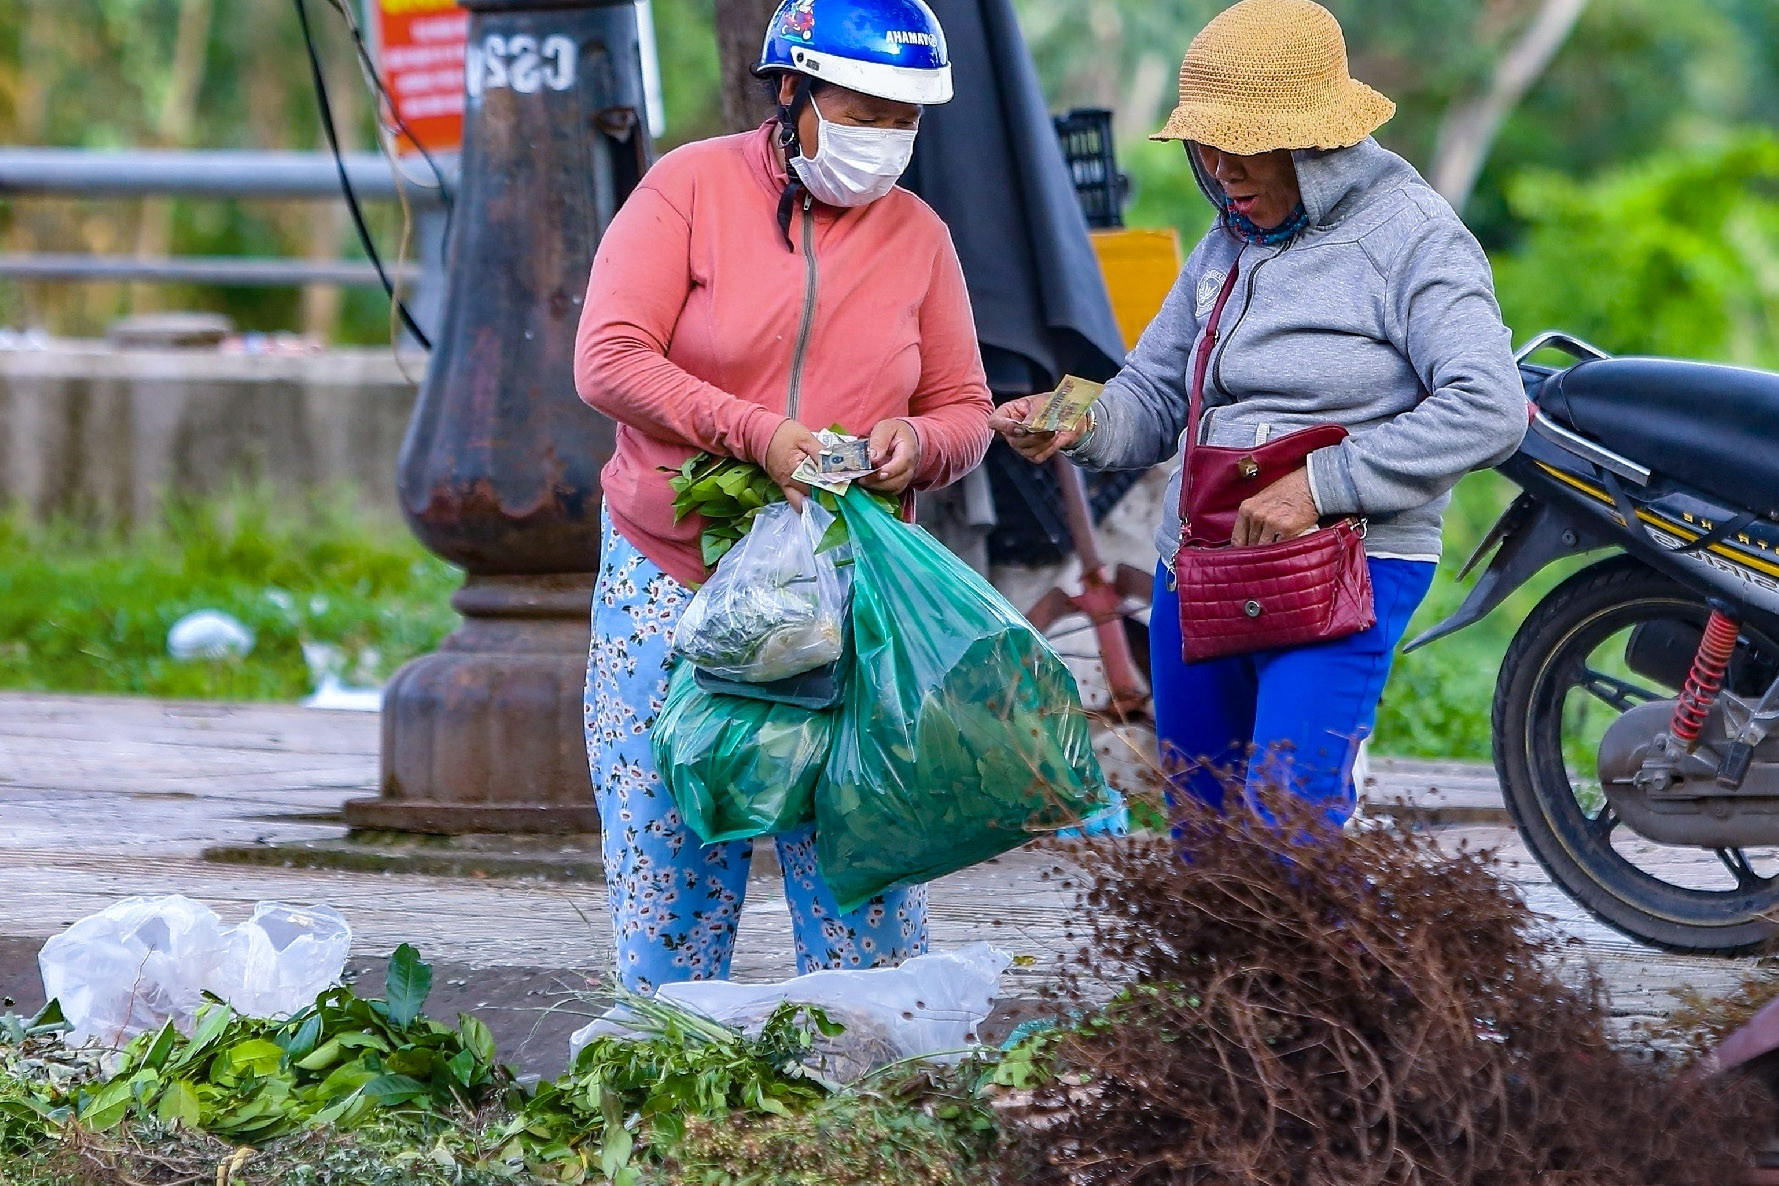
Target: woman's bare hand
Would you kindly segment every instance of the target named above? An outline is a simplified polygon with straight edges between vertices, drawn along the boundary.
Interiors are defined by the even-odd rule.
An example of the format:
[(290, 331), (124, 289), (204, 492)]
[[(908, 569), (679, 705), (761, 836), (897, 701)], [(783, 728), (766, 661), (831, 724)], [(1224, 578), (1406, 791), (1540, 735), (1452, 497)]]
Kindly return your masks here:
[(821, 450), (820, 441), (808, 428), (794, 420), (786, 419), (778, 428), (771, 439), (763, 465), (769, 475), (784, 491), (787, 499), (794, 509), (801, 511), (804, 497), (810, 493), (808, 487), (794, 481), (792, 475), (807, 457), (819, 461)]
[(1056, 432), (1041, 432), (1026, 428), (1025, 423), (1038, 396), (1029, 396), (1013, 400), (999, 406), (989, 419), (990, 427), (1000, 434), (1016, 452), (1029, 461), (1040, 464), (1048, 461), (1060, 451), (1078, 443), (1084, 435), (1083, 430), (1069, 430)]
[(913, 482), (919, 467), (920, 447), (918, 435), (907, 419), (886, 419), (876, 425), (869, 437), (870, 461), (876, 468), (873, 474), (859, 480), (859, 484), (867, 489), (891, 495), (901, 495)]
[(1237, 546), (1252, 546), (1272, 543), (1295, 538), (1316, 527), (1320, 517), (1312, 496), (1306, 469), (1301, 468), (1275, 482), (1260, 493), (1242, 503), (1238, 510), (1232, 540)]

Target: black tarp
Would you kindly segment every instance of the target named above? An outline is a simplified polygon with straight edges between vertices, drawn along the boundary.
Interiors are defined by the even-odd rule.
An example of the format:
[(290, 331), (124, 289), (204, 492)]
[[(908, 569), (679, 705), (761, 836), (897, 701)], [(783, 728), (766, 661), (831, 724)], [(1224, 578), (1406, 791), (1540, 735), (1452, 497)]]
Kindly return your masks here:
[[(1000, 399), (1052, 389), (1065, 373), (1102, 381), (1116, 372), (1124, 349), (1069, 171), (1010, 0), (928, 0), (946, 30), (957, 93), (952, 103), (925, 111), (913, 161), (902, 182), (932, 205), (952, 231), (966, 276), (990, 385)], [(1070, 551), (1054, 480), (1048, 471), (1028, 464), (997, 440), (987, 464), (999, 524), (989, 538), (990, 557), (997, 562), (1040, 562)], [(1102, 515), (1130, 485), (1130, 477), (1108, 475), (1090, 480), (1096, 510)]]
[(1010, 0), (929, 0), (945, 29), (953, 64), (956, 99), (925, 111), (912, 165), (902, 183), (922, 196), (949, 225), (964, 265), (992, 387), (1007, 395), (1050, 389), (1066, 372), (1101, 380), (1115, 372), (1124, 350), (1066, 163)]

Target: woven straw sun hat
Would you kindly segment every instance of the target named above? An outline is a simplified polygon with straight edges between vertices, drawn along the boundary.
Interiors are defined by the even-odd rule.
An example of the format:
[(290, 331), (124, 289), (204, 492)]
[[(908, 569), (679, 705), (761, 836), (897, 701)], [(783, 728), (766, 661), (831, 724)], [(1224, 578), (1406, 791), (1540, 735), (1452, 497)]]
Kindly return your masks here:
[(1155, 140), (1193, 140), (1236, 155), (1253, 155), (1280, 149), (1331, 149), (1355, 145), (1394, 115), (1394, 102), (1350, 76), (1344, 36), (1333, 14), (1312, 0), (1242, 0), (1215, 17), (1190, 43), (1180, 74), (1180, 104)]

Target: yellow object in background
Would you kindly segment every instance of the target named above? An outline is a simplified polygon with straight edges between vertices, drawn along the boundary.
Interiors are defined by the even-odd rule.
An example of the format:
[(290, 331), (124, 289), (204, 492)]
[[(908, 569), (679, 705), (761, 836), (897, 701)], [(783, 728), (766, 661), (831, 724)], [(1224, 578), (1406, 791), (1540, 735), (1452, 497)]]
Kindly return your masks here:
[(1127, 349), (1133, 347), (1141, 333), (1157, 315), (1183, 267), (1179, 236), (1176, 230), (1105, 229), (1089, 233)]

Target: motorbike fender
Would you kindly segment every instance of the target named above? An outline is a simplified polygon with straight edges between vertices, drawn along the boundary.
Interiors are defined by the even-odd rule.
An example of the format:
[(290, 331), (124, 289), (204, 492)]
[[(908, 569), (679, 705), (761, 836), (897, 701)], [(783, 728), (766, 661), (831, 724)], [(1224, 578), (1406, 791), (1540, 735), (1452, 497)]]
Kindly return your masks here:
[(1612, 542), (1600, 527), (1562, 507), (1522, 494), (1506, 511), (1465, 566), (1462, 575), (1469, 573), (1499, 540), (1499, 546), (1490, 563), (1457, 612), (1411, 641), (1404, 649), (1410, 653), (1479, 622), (1545, 567), (1560, 559), (1612, 546)]

